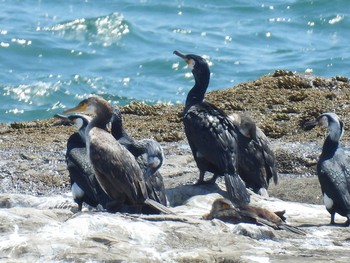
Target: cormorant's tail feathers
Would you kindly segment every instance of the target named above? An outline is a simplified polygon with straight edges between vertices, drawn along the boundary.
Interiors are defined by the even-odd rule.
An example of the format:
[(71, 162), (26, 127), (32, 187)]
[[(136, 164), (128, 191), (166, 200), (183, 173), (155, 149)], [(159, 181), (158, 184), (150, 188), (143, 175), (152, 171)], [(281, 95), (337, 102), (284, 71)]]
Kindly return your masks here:
[(250, 196), (243, 181), (238, 174), (225, 174), (224, 179), (225, 177), (225, 183), (229, 198), (233, 203), (236, 206), (247, 205), (250, 201)]
[(168, 214), (176, 214), (172, 211), (167, 207), (161, 204), (156, 201), (149, 198), (147, 198), (144, 202), (144, 203), (153, 208), (161, 212), (161, 213)]

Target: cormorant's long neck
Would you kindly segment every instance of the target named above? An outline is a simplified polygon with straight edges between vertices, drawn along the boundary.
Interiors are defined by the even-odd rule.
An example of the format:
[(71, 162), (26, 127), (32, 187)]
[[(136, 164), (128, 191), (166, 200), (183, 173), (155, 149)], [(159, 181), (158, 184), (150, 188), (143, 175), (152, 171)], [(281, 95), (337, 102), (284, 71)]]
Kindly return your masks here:
[(204, 100), (204, 96), (209, 84), (210, 74), (209, 69), (205, 70), (204, 70), (196, 72), (193, 70), (192, 72), (195, 79), (195, 84), (191, 90), (189, 92), (186, 99), (185, 111), (194, 104), (202, 102)]
[(338, 140), (334, 140), (328, 135), (323, 145), (321, 156), (321, 158), (325, 158), (327, 159), (332, 157), (338, 148), (339, 146), (339, 142)]
[(85, 134), (87, 135), (90, 131), (91, 129), (95, 127), (98, 128), (105, 130), (107, 125), (110, 121), (112, 116), (112, 113), (110, 109), (102, 109), (104, 110), (99, 110), (96, 112), (96, 116), (91, 120), (86, 129), (86, 130)]
[(122, 145), (127, 146), (133, 143), (134, 141), (134, 139), (130, 137), (123, 127), (122, 118), (120, 114), (121, 113), (116, 114), (114, 113), (111, 120), (111, 133), (114, 138), (119, 141)]
[(340, 143), (339, 142), (342, 136), (343, 132), (343, 123), (339, 121), (338, 122), (334, 121), (333, 120), (330, 124), (329, 129), (329, 133), (324, 143), (321, 156), (325, 158), (329, 158), (332, 157), (338, 148)]

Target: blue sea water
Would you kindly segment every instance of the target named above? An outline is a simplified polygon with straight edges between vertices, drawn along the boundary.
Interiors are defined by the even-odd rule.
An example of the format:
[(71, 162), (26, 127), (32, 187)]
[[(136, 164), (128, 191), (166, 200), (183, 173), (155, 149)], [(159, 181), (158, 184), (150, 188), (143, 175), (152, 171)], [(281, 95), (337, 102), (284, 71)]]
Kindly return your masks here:
[(187, 92), (193, 85), (192, 77), (184, 62), (172, 54), (174, 50), (202, 55), (210, 62), (212, 75), (209, 90), (223, 89), (245, 81), (253, 80), (276, 69), (286, 69), (299, 72), (309, 72), (326, 77), (341, 75), (349, 77), (350, 55), (349, 37), (350, 33), (350, 4), (348, 0), (284, 0), (254, 1), (232, 0), (207, 1), (203, 0), (186, 1), (135, 0), (67, 0), (63, 1), (41, 0), (0, 0), (0, 122), (13, 122), (49, 118), (92, 94), (101, 95), (116, 105), (124, 105), (135, 99), (151, 104), (162, 103), (184, 103)]

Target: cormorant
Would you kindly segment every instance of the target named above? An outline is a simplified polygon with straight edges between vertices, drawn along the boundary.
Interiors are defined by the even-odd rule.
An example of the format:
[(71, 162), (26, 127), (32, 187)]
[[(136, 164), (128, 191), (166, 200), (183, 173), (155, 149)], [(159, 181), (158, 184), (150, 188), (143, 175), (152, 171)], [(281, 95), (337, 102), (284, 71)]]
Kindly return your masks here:
[(270, 179), (273, 178), (274, 183), (278, 184), (278, 179), (276, 163), (276, 158), (270, 146), (270, 142), (263, 132), (247, 114), (231, 114), (229, 116), (234, 123), (238, 128), (240, 132), (237, 134), (238, 150), (237, 161), (239, 174), (245, 183), (247, 188), (251, 188), (254, 192), (264, 196), (268, 196), (267, 188), (268, 189)]
[(204, 183), (204, 175), (206, 171), (212, 172), (214, 175), (213, 179), (215, 182), (216, 176), (224, 176), (225, 180), (225, 184), (231, 200), (237, 205), (244, 205), (250, 202), (250, 197), (244, 183), (237, 172), (236, 158), (237, 152), (237, 135), (238, 130), (229, 119), (225, 112), (208, 102), (204, 101), (204, 96), (208, 86), (210, 77), (210, 71), (207, 63), (201, 56), (190, 54), (186, 55), (174, 50), (174, 54), (184, 59), (191, 69), (195, 80), (195, 84), (188, 94), (186, 100), (183, 116), (183, 121), (185, 129), (185, 133), (194, 157), (200, 172), (198, 183)]
[(276, 230), (281, 229), (289, 231), (298, 234), (305, 235), (305, 232), (298, 228), (285, 223), (286, 218), (284, 216), (285, 211), (271, 212), (270, 210), (263, 208), (249, 205), (242, 207), (238, 208), (234, 207), (232, 203), (228, 200), (224, 198), (220, 198), (215, 200), (212, 206), (210, 213), (204, 216), (203, 219), (211, 220), (215, 218), (221, 220), (225, 222), (236, 224), (241, 223), (248, 223), (252, 224), (263, 225), (271, 227)]
[(90, 97), (82, 101), (74, 108), (64, 111), (65, 114), (73, 112), (95, 113), (95, 117), (91, 120), (86, 129), (86, 145), (88, 157), (95, 173), (95, 175), (102, 189), (112, 198), (115, 203), (116, 210), (122, 210), (126, 207), (129, 209), (135, 209), (140, 213), (145, 207), (145, 205), (164, 213), (171, 213), (171, 211), (164, 206), (148, 197), (147, 191), (143, 174), (134, 156), (114, 138), (112, 134), (105, 130), (106, 125), (110, 122), (113, 112), (112, 106), (104, 99), (97, 97)]
[(350, 226), (350, 159), (340, 146), (340, 140), (343, 134), (344, 128), (343, 123), (335, 113), (328, 112), (321, 114), (315, 121), (311, 121), (305, 124), (312, 127), (318, 125), (329, 128), (329, 133), (324, 142), (321, 155), (320, 156), (317, 165), (317, 173), (323, 195), (323, 199), (326, 209), (331, 215), (331, 220), (330, 224), (335, 224), (335, 212), (347, 218), (345, 225)]
[(164, 185), (163, 178), (158, 170), (162, 166), (164, 158), (163, 150), (161, 146), (156, 140), (150, 139), (134, 140), (124, 129), (122, 123), (122, 117), (119, 110), (116, 106), (113, 111), (111, 122), (111, 132), (115, 139), (117, 139), (119, 143), (126, 147), (135, 157), (144, 175), (148, 196), (152, 199), (166, 206), (167, 202)]
[(91, 117), (81, 114), (67, 116), (55, 115), (55, 116), (71, 124), (76, 127), (78, 131), (70, 136), (67, 142), (66, 161), (70, 179), (71, 189), (74, 201), (78, 204), (79, 210), (80, 212), (84, 203), (96, 208), (99, 204), (104, 208), (106, 208), (108, 203), (112, 200), (108, 196), (102, 189), (96, 179), (92, 166), (91, 166), (87, 156), (85, 134), (85, 130), (88, 124), (91, 120)]

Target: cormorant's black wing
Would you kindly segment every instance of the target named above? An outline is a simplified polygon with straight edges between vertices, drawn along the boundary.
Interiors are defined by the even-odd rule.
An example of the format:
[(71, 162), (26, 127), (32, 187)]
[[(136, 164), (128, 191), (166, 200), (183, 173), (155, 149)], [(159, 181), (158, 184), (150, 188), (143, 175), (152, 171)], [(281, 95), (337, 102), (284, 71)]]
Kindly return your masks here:
[(94, 173), (88, 161), (86, 151), (85, 144), (81, 143), (80, 134), (76, 133), (71, 135), (67, 143), (66, 162), (69, 173), (71, 186), (75, 183), (84, 191), (83, 201), (89, 205), (95, 207), (99, 204), (96, 197), (96, 192), (93, 185), (92, 180)]
[[(225, 184), (231, 200), (237, 205), (245, 204), (249, 203), (249, 195), (242, 180), (237, 173), (236, 161), (237, 147), (237, 143), (236, 139), (237, 129), (228, 118), (224, 112), (208, 102), (201, 102), (190, 107), (186, 112), (183, 120), (185, 128), (185, 132), (194, 157), (201, 172), (209, 167), (211, 167), (213, 173), (225, 176)], [(204, 161), (209, 163), (203, 165)]]
[(320, 159), (317, 168), (318, 175), (321, 186), (322, 192), (327, 194), (327, 196), (337, 203), (337, 208), (341, 210), (350, 214), (350, 168), (349, 166), (350, 162), (350, 158), (346, 156), (344, 152), (340, 149), (338, 149), (333, 158), (326, 160)]
[(258, 126), (256, 129), (256, 139), (261, 148), (262, 155), (264, 160), (267, 181), (267, 185), (272, 177), (275, 184), (279, 183), (278, 182), (278, 180), (277, 165), (276, 167), (277, 161), (274, 153), (272, 150), (271, 145), (267, 137), (266, 136)]
[(235, 172), (235, 161), (237, 149), (237, 144), (235, 134), (235, 128), (230, 121), (228, 121), (225, 113), (213, 105), (207, 102), (203, 102), (193, 106), (185, 113), (183, 123), (184, 121), (185, 131), (189, 143), (192, 149), (193, 150), (197, 151), (193, 153), (195, 159), (200, 156), (217, 167), (219, 171), (222, 175), (228, 172)]
[(241, 134), (238, 134), (238, 151), (237, 158), (238, 172), (241, 177), (245, 182), (247, 187), (252, 189), (252, 190), (257, 193), (261, 187), (268, 189), (268, 184), (266, 180), (265, 162), (261, 146), (255, 140), (246, 137)]
[(85, 192), (84, 196), (83, 201), (89, 205), (95, 207), (100, 204), (105, 208), (106, 204), (111, 199), (104, 193), (96, 179), (93, 169), (88, 159), (85, 143), (82, 141), (80, 136), (77, 132), (68, 138), (67, 147), (66, 158), (67, 166), (69, 173), (71, 185), (75, 183)]

